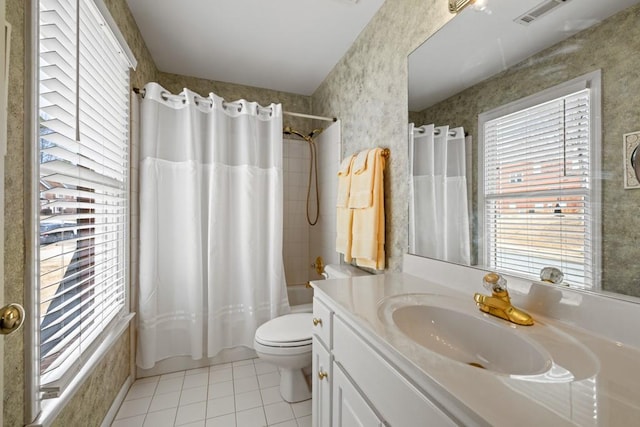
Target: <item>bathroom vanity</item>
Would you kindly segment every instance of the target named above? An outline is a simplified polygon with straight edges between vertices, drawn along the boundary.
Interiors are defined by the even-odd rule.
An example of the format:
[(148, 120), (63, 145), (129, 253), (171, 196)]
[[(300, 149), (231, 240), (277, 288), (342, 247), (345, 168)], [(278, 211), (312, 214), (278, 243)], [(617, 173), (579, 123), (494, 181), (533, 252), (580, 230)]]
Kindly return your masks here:
[(313, 383), (313, 425), (318, 427), (337, 426), (356, 426), (415, 425), (416, 420), (430, 420), (428, 425), (439, 426), (453, 426), (457, 424), (433, 402), (431, 396), (418, 388), (393, 365), (375, 350), (370, 341), (363, 337), (351, 326), (346, 313), (329, 298), (318, 296), (314, 300)]
[[(522, 283), (514, 283), (512, 293), (514, 304), (526, 308), (535, 319), (534, 326), (519, 326), (480, 312), (473, 302), (473, 292), (482, 292), (481, 282), (463, 270), (450, 271), (450, 288), (437, 278), (427, 280), (408, 273), (412, 270), (405, 262), (405, 273), (399, 273), (315, 282), (313, 342), (313, 421), (314, 427), (364, 425), (420, 426), (486, 425), (621, 426), (636, 425), (640, 417), (640, 353), (636, 337), (618, 333), (606, 334), (607, 322), (601, 321), (599, 330), (587, 323), (578, 328), (574, 323), (593, 304), (605, 304), (594, 316), (597, 322), (604, 312), (616, 322), (626, 315), (628, 321), (637, 321), (637, 304), (592, 295), (576, 295), (575, 291), (560, 291), (548, 286), (549, 294), (533, 285), (526, 294)], [(537, 312), (531, 309), (543, 302), (547, 307)], [(483, 360), (468, 360), (477, 353), (485, 356)], [(563, 304), (567, 318), (557, 318)], [(452, 268), (442, 263), (443, 269)]]

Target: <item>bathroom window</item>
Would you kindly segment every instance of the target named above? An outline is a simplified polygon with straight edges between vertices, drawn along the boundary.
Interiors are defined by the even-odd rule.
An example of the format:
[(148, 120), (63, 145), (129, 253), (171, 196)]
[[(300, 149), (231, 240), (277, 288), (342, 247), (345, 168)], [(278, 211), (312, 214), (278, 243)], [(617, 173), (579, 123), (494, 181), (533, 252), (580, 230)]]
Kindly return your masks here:
[(103, 13), (106, 9), (100, 1), (74, 0), (39, 0), (38, 4), (38, 85), (39, 213), (39, 274), (37, 282), (37, 319), (38, 333), (35, 339), (39, 357), (36, 369), (40, 384), (48, 387), (44, 397), (55, 397), (76, 375), (115, 322), (128, 313), (127, 289), (129, 174), (129, 68), (133, 65), (130, 51), (119, 41), (122, 36), (114, 34)]
[(502, 272), (538, 279), (540, 270), (548, 265), (560, 268), (565, 276), (565, 282), (574, 286), (592, 289), (599, 283), (599, 188), (596, 179), (600, 162), (599, 108), (600, 74), (596, 72), (480, 115), (479, 119), (481, 164), (479, 176), (480, 236), (480, 256), (482, 265)]

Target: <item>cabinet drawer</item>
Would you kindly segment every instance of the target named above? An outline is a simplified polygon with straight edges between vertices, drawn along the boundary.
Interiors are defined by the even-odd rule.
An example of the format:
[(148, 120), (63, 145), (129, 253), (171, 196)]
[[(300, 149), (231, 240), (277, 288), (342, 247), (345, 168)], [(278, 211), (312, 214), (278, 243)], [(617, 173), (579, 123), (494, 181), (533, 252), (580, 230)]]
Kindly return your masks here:
[(334, 332), (333, 336), (334, 352), (334, 360), (342, 365), (346, 371), (388, 423), (393, 426), (408, 426), (413, 425), (430, 426), (455, 426), (456, 424), (424, 395), (403, 377), (384, 359), (338, 317), (334, 317)]
[(313, 307), (313, 334), (324, 344), (327, 349), (331, 350), (332, 344), (331, 338), (332, 336), (332, 330), (333, 312), (317, 298), (314, 298)]

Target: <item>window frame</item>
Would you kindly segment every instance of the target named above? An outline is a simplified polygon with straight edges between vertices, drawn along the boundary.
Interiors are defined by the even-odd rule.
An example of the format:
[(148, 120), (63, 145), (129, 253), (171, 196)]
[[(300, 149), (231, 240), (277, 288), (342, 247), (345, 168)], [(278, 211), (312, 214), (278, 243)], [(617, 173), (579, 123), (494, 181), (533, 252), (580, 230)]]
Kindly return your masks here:
[[(592, 236), (591, 241), (592, 248), (591, 259), (591, 264), (593, 272), (593, 285), (584, 289), (594, 291), (601, 289), (601, 263), (602, 231), (601, 227), (602, 207), (601, 174), (602, 166), (602, 81), (601, 70), (597, 70), (576, 78), (479, 114), (478, 119), (478, 183), (477, 187), (478, 207), (478, 261), (480, 265), (489, 267), (489, 260), (486, 224), (484, 171), (485, 167), (484, 155), (485, 147), (485, 123), (491, 120), (511, 114), (589, 88), (590, 108), (590, 136), (589, 147), (591, 159), (589, 179), (591, 216), (590, 223)], [(515, 274), (510, 270), (507, 274)]]
[[(27, 312), (25, 323), (25, 402), (24, 421), (27, 426), (37, 426), (50, 424), (92, 373), (103, 358), (127, 330), (134, 316), (131, 312), (131, 273), (130, 264), (131, 218), (131, 163), (126, 169), (126, 181), (125, 196), (126, 208), (123, 249), (124, 271), (124, 307), (99, 334), (98, 338), (83, 351), (81, 361), (50, 387), (42, 387), (39, 370), (40, 358), (39, 346), (40, 342), (39, 331), (40, 327), (39, 298), (40, 257), (39, 253), (40, 233), (39, 167), (40, 159), (39, 137), (39, 0), (31, 0), (26, 6), (27, 26), (25, 33), (28, 50), (26, 68), (28, 72), (25, 88), (25, 168), (30, 179), (27, 189), (25, 227), (28, 262), (25, 269), (25, 305)], [(103, 0), (78, 0), (79, 3), (85, 1), (93, 4), (112, 35), (118, 52), (129, 66), (129, 75), (138, 63)], [(132, 101), (128, 105), (129, 134), (127, 144), (130, 151), (133, 138), (132, 119)], [(50, 398), (43, 404), (45, 396)]]

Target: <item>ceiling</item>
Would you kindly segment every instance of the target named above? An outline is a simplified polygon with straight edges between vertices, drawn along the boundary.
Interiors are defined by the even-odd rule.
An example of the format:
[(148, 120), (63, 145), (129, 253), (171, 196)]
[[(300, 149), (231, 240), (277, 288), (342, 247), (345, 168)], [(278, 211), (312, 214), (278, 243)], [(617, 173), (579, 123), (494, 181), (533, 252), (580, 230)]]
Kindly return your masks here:
[(545, 0), (484, 0), (484, 10), (475, 6), (468, 7), (412, 53), (409, 57), (409, 111), (420, 111), (519, 63), (534, 54), (563, 40), (570, 36), (595, 24), (618, 12), (638, 3), (638, 0), (563, 0), (563, 4), (528, 25), (519, 24), (513, 21)]
[(311, 95), (346, 52), (385, 0), (184, 0), (178, 1), (126, 0), (156, 65), (160, 71), (305, 95)]

